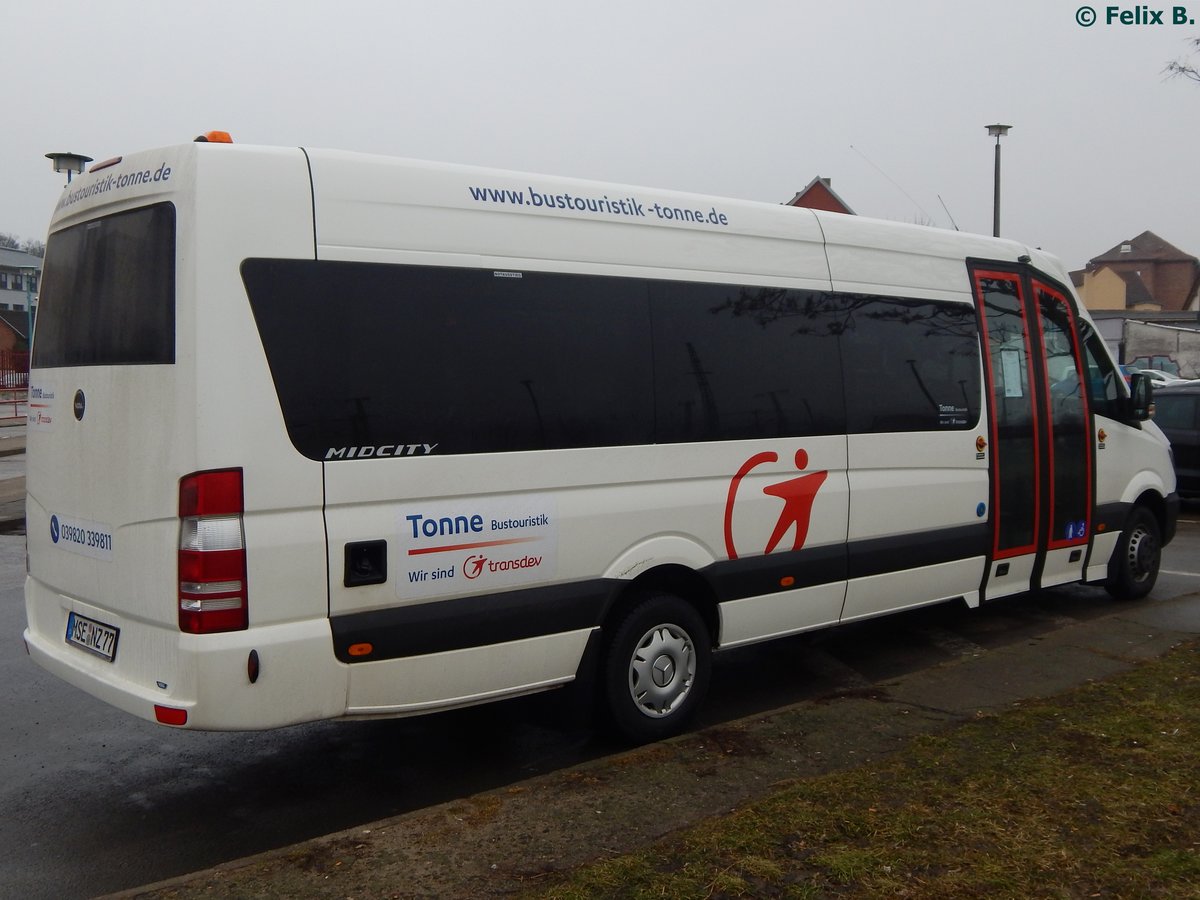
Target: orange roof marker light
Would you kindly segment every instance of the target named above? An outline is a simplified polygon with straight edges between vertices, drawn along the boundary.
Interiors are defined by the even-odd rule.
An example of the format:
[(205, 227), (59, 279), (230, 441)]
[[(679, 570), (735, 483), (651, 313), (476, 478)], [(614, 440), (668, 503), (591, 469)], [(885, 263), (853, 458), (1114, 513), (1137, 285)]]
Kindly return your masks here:
[(118, 164), (124, 159), (120, 156), (118, 156), (95, 164), (88, 169), (89, 173), (93, 173)]
[(233, 143), (233, 139), (229, 133), (224, 131), (209, 131), (196, 137), (194, 142)]

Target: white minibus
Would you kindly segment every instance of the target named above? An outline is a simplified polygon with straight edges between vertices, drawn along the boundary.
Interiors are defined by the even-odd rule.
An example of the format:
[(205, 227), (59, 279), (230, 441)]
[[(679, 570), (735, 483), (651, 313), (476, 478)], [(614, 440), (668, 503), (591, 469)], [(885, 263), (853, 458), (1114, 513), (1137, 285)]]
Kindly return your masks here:
[(590, 682), (611, 725), (635, 742), (679, 733), (702, 699), (717, 651), (938, 602), (982, 602), (1069, 582), (1101, 583), (1127, 599), (1150, 591), (1179, 510), (1167, 442), (1152, 421), (1145, 378), (1126, 386), (1055, 257), (1017, 242), (783, 206), (562, 178), (312, 149), (239, 146), (215, 134), (209, 139), (100, 162), (65, 188), (50, 227), (32, 363), (28, 444), (26, 646), (38, 664), (111, 705), (163, 725), (201, 729), (264, 729), (319, 719), (411, 715)]

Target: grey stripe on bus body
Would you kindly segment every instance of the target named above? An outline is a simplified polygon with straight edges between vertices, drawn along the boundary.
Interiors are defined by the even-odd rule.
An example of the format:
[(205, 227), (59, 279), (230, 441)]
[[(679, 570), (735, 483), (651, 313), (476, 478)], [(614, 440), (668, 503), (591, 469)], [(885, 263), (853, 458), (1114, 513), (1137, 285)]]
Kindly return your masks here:
[[(451, 599), (336, 616), (331, 619), (335, 651), (340, 662), (352, 663), (413, 656), (477, 647), (600, 626), (609, 607), (628, 583), (611, 579), (594, 579), (578, 582)], [(714, 563), (697, 573), (707, 582), (719, 603), (728, 601), (985, 556), (990, 534), (987, 524), (880, 538)], [(373, 650), (369, 654), (351, 655), (350, 646), (370, 643)]]

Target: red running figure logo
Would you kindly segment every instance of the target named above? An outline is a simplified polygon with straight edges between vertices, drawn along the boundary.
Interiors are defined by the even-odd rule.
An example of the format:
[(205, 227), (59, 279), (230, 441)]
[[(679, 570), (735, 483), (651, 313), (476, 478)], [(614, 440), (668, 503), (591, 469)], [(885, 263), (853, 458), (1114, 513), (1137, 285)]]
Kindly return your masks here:
[(473, 580), (479, 577), (488, 561), (484, 556), (472, 555), (468, 557), (463, 566), (463, 575), (468, 579)]
[[(808, 533), (813, 505), (818, 492), (829, 472), (822, 470), (801, 475), (763, 488), (763, 493), (780, 498), (785, 503), (763, 554), (769, 554), (776, 549), (790, 529), (795, 528), (792, 551), (803, 548)], [(724, 516), (724, 533), (728, 558), (738, 559), (733, 537), (733, 512), (740, 483), (752, 470), (762, 465), (778, 462), (779, 455), (771, 450), (754, 455), (744, 462), (730, 482)], [(808, 465), (809, 459), (806, 450), (798, 449), (793, 460), (797, 471), (804, 472)]]

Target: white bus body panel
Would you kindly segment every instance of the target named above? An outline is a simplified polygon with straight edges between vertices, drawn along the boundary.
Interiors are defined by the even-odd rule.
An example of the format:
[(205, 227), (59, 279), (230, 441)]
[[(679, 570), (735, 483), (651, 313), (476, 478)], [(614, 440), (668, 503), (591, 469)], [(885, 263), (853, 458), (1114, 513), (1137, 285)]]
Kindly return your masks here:
[(965, 260), (971, 256), (1016, 262), (1027, 250), (1024, 246), (1011, 241), (902, 223), (885, 222), (829, 213), (820, 215), (834, 290), (973, 303), (969, 281), (965, 276)]
[[(318, 258), (329, 260), (422, 263), (435, 265), (498, 266), (536, 270), (690, 278), (696, 280), (721, 278), (737, 284), (767, 278), (803, 287), (828, 289), (829, 283), (821, 232), (811, 211), (748, 202), (576, 180), (326, 150), (309, 150), (317, 225)], [(473, 201), (469, 188), (480, 184), (528, 194), (531, 188), (543, 194), (632, 199), (644, 209), (659, 206), (720, 209), (734, 224), (717, 232), (710, 226), (661, 220), (654, 215), (601, 217), (565, 209)]]
[[(781, 507), (766, 487), (824, 472), (804, 547), (830, 559), (848, 552), (847, 576), (806, 584), (804, 570), (784, 574), (770, 593), (715, 599), (716, 645), (729, 647), (956, 598), (977, 606), (985, 580), (988, 599), (1030, 588), (1033, 562), (1019, 559), (1005, 575), (987, 571), (987, 554), (946, 552), (943, 562), (877, 571), (856, 567), (861, 548), (901, 556), (906, 542), (978, 533), (992, 522), (985, 395), (975, 425), (954, 430), (454, 455), (412, 452), (398, 458), (311, 460), (291, 440), (240, 268), (246, 259), (314, 260), (616, 276), (857, 293), (974, 306), (967, 262), (972, 256), (1015, 266), (1026, 254), (1069, 291), (1069, 278), (1055, 259), (1012, 242), (783, 207), (623, 186), (328, 151), (193, 144), (127, 157), (114, 167), (77, 179), (51, 230), (163, 200), (176, 209), (175, 364), (34, 370), (44, 416), (29, 429), (27, 644), (37, 663), (115, 706), (153, 721), (155, 704), (187, 711), (189, 728), (262, 728), (340, 716), (402, 715), (469, 704), (556, 686), (572, 680), (600, 622), (521, 639), (352, 663), (335, 658), (332, 619), (441, 608), (522, 590), (568, 588), (575, 583), (625, 584), (665, 568), (700, 573), (765, 555)], [(249, 629), (214, 635), (181, 635), (177, 623), (178, 480), (190, 472), (225, 468), (243, 469)], [(1175, 487), (1160, 432), (1098, 417), (1094, 505), (1132, 503), (1147, 491), (1166, 497)], [(439, 530), (437, 547), (422, 523), (469, 522), (538, 522), (517, 568), (491, 570)], [(64, 637), (70, 611), (121, 629), (117, 657), (109, 663), (67, 644)], [(388, 578), (381, 584), (345, 586), (348, 543), (387, 541)], [(109, 558), (66, 552), (52, 534), (51, 519), (97, 524), (112, 539)], [(513, 198), (579, 196), (629, 203), (608, 217)], [(1086, 575), (1101, 578), (1119, 534), (1094, 534)], [(729, 228), (664, 219), (648, 212), (658, 206), (728, 217)], [(1042, 583), (1078, 579), (1084, 563), (1047, 553)], [(132, 189), (102, 188), (108, 175), (171, 172)], [(71, 415), (76, 390), (88, 398), (82, 421)], [(246, 676), (252, 650), (262, 665), (256, 684)], [(770, 457), (738, 484), (738, 466)], [(469, 189), (478, 184), (501, 194), (482, 199)], [(329, 365), (355, 348), (331, 347)], [(401, 340), (393, 365), (405, 365)]]
[[(985, 404), (973, 429), (963, 431), (849, 435), (850, 518), (849, 539), (856, 542), (907, 534), (947, 532), (987, 521), (990, 496), (987, 458), (976, 451), (976, 438), (987, 433)], [(828, 214), (820, 216), (834, 290), (961, 303), (974, 308), (969, 281), (965, 275), (965, 258), (974, 254), (1015, 260), (1024, 249), (1016, 244), (931, 229)], [(950, 561), (895, 577), (888, 574), (850, 580), (843, 622), (960, 597), (971, 605), (978, 605), (978, 588), (987, 561), (981, 557)]]
[(455, 708), (557, 687), (573, 680), (590, 634), (590, 629), (392, 660), (362, 663), (352, 666), (348, 714), (356, 716), (399, 716)]
[[(853, 542), (892, 537), (907, 534), (944, 534), (986, 521), (989, 485), (987, 464), (976, 451), (977, 430), (942, 433), (849, 435), (850, 509), (849, 539)], [(905, 578), (893, 572), (849, 581), (843, 622), (961, 597), (971, 606), (978, 605), (978, 588), (987, 560), (982, 556), (953, 560), (907, 573)]]
[[(259, 728), (340, 715), (345, 709), (347, 674), (330, 656), (326, 592), (312, 586), (326, 584), (321, 464), (300, 457), (289, 440), (238, 269), (241, 259), (252, 256), (312, 257), (313, 235), (307, 169), (302, 151), (243, 148), (234, 156), (223, 147), (194, 144), (129, 156), (113, 167), (73, 181), (75, 192), (141, 171), (170, 170), (169, 178), (144, 187), (99, 191), (60, 212), (51, 231), (88, 217), (164, 201), (176, 205), (176, 320), (175, 365), (34, 370), (33, 385), (54, 394), (52, 422), (29, 426), (27, 507), (30, 572), (27, 584), (28, 644), (34, 656), (75, 683), (94, 684), (112, 703), (152, 720), (154, 703), (196, 711), (188, 725), (228, 729)], [(244, 468), (249, 602), (251, 631), (236, 634), (193, 636), (179, 632), (176, 557), (179, 544), (178, 483), (187, 472), (228, 467)], [(99, 523), (112, 531), (112, 559), (102, 560), (68, 552), (51, 540), (51, 517)], [(64, 642), (68, 612), (75, 611), (120, 629), (116, 658), (109, 664)], [(264, 677), (254, 686), (246, 680), (248, 650), (258, 648)], [(78, 389), (86, 396), (86, 413), (80, 422), (72, 415), (72, 397)], [(302, 691), (284, 675), (325, 672)]]
[[(749, 449), (733, 444), (563, 450), (539, 453), (535, 467), (524, 454), (329, 463), (326, 476), (331, 615), (430, 603), (497, 590), (485, 577), (466, 583), (461, 558), (451, 567), (388, 562), (396, 576), (380, 586), (345, 588), (339, 579), (346, 542), (385, 538), (403, 550), (408, 515), (468, 513), (483, 505), (494, 513), (535, 507), (552, 511), (553, 566), (541, 584), (610, 577), (628, 580), (657, 566), (684, 563), (700, 568), (725, 557), (721, 512), (732, 470), (761, 444)], [(735, 283), (761, 280), (762, 276), (798, 287), (826, 289), (829, 283), (820, 230), (810, 212), (723, 200), (719, 206), (738, 224), (735, 232), (622, 219), (600, 220), (568, 210), (509, 206), (489, 209), (472, 200), (467, 186), (482, 183), (501, 190), (596, 196), (596, 185), (569, 179), (523, 176), (445, 165), (432, 166), (357, 154), (310, 151), (317, 216), (318, 257), (329, 260), (483, 266), (522, 270), (597, 273)], [(452, 655), (458, 680), (452, 701), (519, 692), (574, 678), (582, 649), (577, 631), (536, 640), (540, 653), (506, 665), (485, 664), (490, 654), (463, 650)], [(814, 606), (811, 597), (722, 604), (723, 644), (835, 622), (840, 612), (845, 587), (821, 588), (828, 599)], [(410, 674), (421, 668), (409, 658), (354, 666), (350, 705), (355, 710), (427, 707), (425, 681)], [(803, 439), (815, 467), (836, 474), (823, 488), (809, 543), (837, 545), (845, 541), (845, 440), (841, 438)], [(643, 205), (696, 206), (695, 197), (633, 187), (605, 186), (604, 196), (635, 199)], [(406, 579), (441, 570), (444, 593), (413, 587)], [(748, 513), (744, 540), (765, 544)], [(377, 700), (375, 684), (388, 685), (393, 705)], [(778, 450), (788, 460), (796, 451), (795, 439)], [(758, 622), (747, 630), (741, 610), (758, 606), (747, 613)], [(545, 668), (541, 657), (548, 652), (558, 668)], [(768, 507), (770, 499), (760, 494), (755, 506)], [(769, 603), (783, 608), (764, 613)]]

